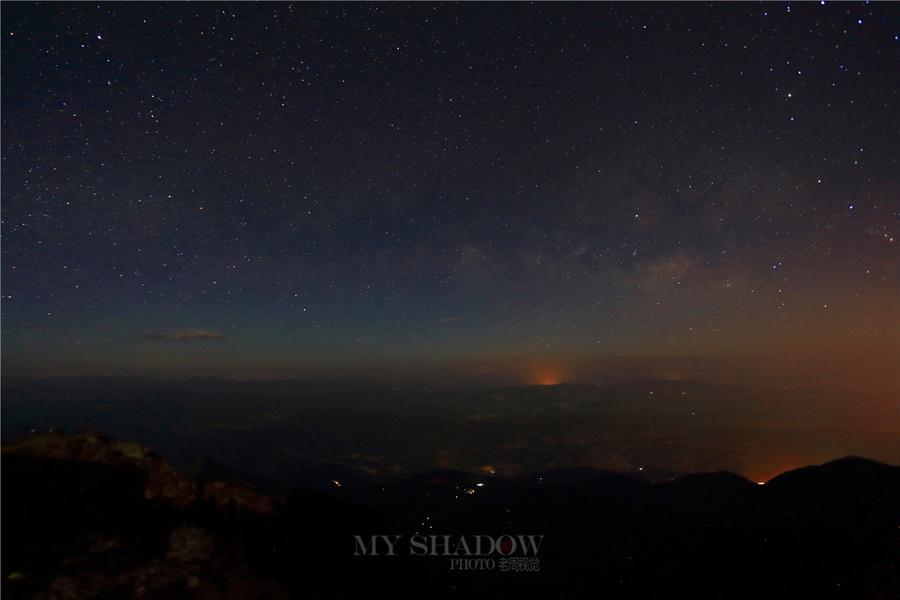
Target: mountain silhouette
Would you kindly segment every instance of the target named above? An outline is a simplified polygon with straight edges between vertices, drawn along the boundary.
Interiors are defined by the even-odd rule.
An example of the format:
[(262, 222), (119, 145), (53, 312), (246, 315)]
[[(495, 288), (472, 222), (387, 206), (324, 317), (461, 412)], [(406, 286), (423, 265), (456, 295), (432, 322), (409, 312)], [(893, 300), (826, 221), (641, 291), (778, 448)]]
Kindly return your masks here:
[[(558, 470), (512, 479), (453, 471), (432, 472), (390, 484), (333, 487), (330, 491), (295, 489), (272, 497), (250, 488), (250, 477), (221, 463), (205, 462), (191, 480), (143, 446), (91, 432), (77, 434), (43, 433), (3, 444), (3, 598), (240, 598), (349, 597), (446, 598), (463, 596), (512, 598), (655, 597), (898, 597), (900, 468), (854, 457), (781, 474), (762, 487), (728, 472), (691, 474), (667, 483), (654, 483), (611, 472), (586, 469)], [(534, 573), (460, 572), (450, 570), (447, 557), (354, 557), (353, 536), (430, 534), (453, 535), (541, 534), (540, 570)]]

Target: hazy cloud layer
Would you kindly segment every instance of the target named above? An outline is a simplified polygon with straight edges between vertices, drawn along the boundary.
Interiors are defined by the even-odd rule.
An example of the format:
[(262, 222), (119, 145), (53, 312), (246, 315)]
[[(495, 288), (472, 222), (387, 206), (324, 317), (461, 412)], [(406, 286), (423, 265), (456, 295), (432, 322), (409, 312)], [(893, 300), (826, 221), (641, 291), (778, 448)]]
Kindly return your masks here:
[(140, 339), (147, 341), (180, 341), (203, 340), (217, 340), (224, 339), (224, 336), (220, 333), (212, 331), (200, 329), (186, 329), (182, 330), (167, 332), (144, 332), (139, 335)]

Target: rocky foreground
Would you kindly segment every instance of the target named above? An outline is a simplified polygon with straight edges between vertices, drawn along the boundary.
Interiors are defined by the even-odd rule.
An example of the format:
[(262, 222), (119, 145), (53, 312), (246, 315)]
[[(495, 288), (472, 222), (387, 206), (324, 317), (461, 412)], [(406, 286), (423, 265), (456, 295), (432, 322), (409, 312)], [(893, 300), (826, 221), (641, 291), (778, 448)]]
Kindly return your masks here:
[[(335, 486), (331, 492), (295, 491), (284, 497), (261, 494), (236, 480), (189, 479), (141, 445), (87, 432), (78, 434), (41, 433), (2, 445), (2, 595), (3, 599), (160, 598), (242, 599), (285, 598), (587, 598), (717, 597), (900, 598), (900, 468), (855, 457), (784, 473), (761, 486), (730, 473), (696, 474), (663, 485), (590, 469), (558, 470), (516, 480), (446, 471), (376, 486)], [(354, 539), (388, 535), (409, 537), (416, 534), (465, 536), (539, 534), (543, 540), (540, 553), (525, 572), (454, 571), (449, 556), (354, 556)]]
[(288, 596), (278, 583), (255, 572), (246, 559), (244, 548), (234, 536), (221, 536), (222, 522), (266, 519), (285, 503), (283, 498), (270, 498), (234, 483), (218, 481), (195, 482), (185, 477), (140, 444), (115, 440), (92, 431), (73, 435), (50, 433), (33, 435), (2, 447), (3, 489), (3, 598), (26, 597), (53, 599), (100, 597), (176, 597), (186, 594), (200, 598), (282, 598)]

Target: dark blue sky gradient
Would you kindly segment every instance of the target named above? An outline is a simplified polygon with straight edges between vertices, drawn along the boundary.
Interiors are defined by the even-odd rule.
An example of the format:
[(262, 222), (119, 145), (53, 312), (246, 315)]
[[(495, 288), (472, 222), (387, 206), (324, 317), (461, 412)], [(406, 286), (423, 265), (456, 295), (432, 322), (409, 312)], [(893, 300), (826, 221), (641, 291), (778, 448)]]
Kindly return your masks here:
[(857, 365), (896, 357), (898, 279), (898, 83), (900, 12), (896, 4), (512, 4), (28, 4), (4, 4), (2, 24), (3, 363), (6, 373), (206, 373), (260, 377), (333, 372), (388, 373), (423, 368), (430, 374), (530, 373), (548, 363), (563, 377), (589, 377), (591, 364), (621, 356), (730, 358), (841, 347), (850, 358), (829, 350), (831, 362)]

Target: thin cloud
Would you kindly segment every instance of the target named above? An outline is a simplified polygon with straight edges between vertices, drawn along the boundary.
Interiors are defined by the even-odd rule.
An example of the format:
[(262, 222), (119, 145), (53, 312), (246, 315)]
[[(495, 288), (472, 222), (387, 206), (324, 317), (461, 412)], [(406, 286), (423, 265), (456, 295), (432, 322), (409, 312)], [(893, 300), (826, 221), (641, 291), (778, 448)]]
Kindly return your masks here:
[(177, 331), (165, 332), (144, 332), (138, 335), (140, 339), (146, 341), (181, 341), (204, 340), (220, 340), (225, 338), (221, 333), (200, 329), (186, 329)]

